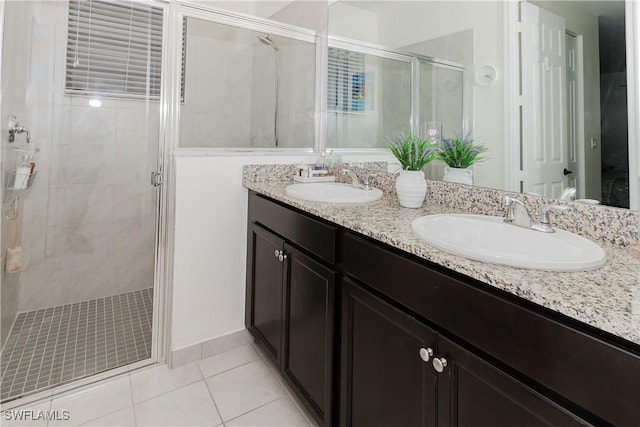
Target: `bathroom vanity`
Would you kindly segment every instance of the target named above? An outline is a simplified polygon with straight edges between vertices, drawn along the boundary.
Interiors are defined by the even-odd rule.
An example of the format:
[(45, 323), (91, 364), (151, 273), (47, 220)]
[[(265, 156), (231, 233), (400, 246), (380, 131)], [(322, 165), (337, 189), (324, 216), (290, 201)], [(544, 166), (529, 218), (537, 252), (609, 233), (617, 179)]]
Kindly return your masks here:
[(554, 273), (503, 267), (464, 259), (432, 248), (410, 234), (410, 220), (420, 215), (443, 212), (437, 205), (415, 210), (400, 208), (392, 195), (372, 204), (356, 206), (324, 205), (287, 198), (283, 183), (246, 183), (249, 193), (246, 325), (321, 426), (547, 426), (598, 425), (635, 426), (640, 422), (640, 349), (638, 301), (640, 263), (623, 249), (607, 247), (609, 263), (599, 270), (573, 273)]

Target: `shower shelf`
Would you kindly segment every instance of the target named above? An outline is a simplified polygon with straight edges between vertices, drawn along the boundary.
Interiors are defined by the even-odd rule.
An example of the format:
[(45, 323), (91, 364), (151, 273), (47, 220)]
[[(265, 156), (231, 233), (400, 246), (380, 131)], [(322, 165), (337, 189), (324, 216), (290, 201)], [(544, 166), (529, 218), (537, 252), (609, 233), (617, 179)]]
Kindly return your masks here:
[[(34, 185), (38, 175), (35, 163), (32, 167), (31, 171), (20, 171), (19, 164), (18, 166), (19, 159), (16, 159), (16, 164), (13, 171), (6, 173), (5, 178), (3, 203), (11, 203), (13, 206), (21, 196)], [(28, 147), (10, 147), (13, 151), (19, 154), (22, 158), (30, 161), (34, 161), (36, 156), (40, 149)]]

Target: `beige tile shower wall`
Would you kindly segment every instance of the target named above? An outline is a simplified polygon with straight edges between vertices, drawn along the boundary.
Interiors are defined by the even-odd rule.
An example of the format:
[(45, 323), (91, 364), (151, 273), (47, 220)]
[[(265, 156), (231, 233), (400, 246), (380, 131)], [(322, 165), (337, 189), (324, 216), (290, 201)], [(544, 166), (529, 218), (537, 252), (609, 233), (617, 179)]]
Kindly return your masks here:
[(156, 190), (148, 184), (149, 172), (157, 167), (159, 103), (110, 99), (102, 99), (102, 107), (96, 108), (88, 106), (89, 98), (64, 96), (64, 63), (66, 40), (66, 2), (42, 2), (33, 4), (36, 11), (34, 21), (40, 24), (39, 32), (47, 37), (37, 37), (31, 47), (27, 111), (33, 134), (33, 144), (41, 149), (37, 162), (38, 180), (24, 201), (22, 242), (24, 257), (24, 267), (19, 286), (19, 311), (25, 311), (112, 295), (152, 286), (153, 276)]
[[(279, 47), (280, 63), (278, 113), (278, 148), (289, 148), (312, 147), (313, 143), (315, 110), (314, 99), (315, 77), (315, 44), (277, 36), (269, 36)], [(275, 99), (276, 95), (275, 85), (277, 77), (276, 68), (276, 54), (273, 48), (264, 45), (256, 41), (253, 47), (253, 69), (249, 95), (246, 99), (251, 107), (250, 116), (250, 147), (259, 147), (274, 148)]]
[(250, 98), (253, 55), (251, 45), (258, 42), (248, 31), (240, 30), (225, 25), (189, 18), (187, 26), (185, 93), (184, 101), (181, 107), (180, 148), (194, 147), (208, 148), (229, 146), (229, 141), (234, 141), (233, 145), (237, 147), (249, 147), (249, 127), (251, 112)]

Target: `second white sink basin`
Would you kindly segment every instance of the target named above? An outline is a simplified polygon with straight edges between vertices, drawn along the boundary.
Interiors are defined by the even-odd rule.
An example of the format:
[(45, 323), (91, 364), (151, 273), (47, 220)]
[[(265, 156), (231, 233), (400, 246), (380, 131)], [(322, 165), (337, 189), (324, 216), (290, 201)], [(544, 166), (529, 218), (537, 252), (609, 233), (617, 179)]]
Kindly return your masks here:
[(293, 184), (286, 187), (285, 192), (288, 196), (304, 200), (331, 203), (366, 203), (375, 201), (380, 199), (383, 195), (382, 191), (378, 189), (374, 189), (366, 190), (354, 187), (349, 184), (329, 182), (331, 183), (311, 183)]
[(475, 215), (451, 215), (432, 215), (420, 217), (414, 220), (412, 224), (413, 231), (419, 238), (436, 247), (468, 258), (498, 264), (535, 269), (562, 271), (588, 270), (605, 265), (607, 257), (603, 249), (591, 240), (557, 228), (555, 233), (544, 233), (505, 223), (502, 217)]

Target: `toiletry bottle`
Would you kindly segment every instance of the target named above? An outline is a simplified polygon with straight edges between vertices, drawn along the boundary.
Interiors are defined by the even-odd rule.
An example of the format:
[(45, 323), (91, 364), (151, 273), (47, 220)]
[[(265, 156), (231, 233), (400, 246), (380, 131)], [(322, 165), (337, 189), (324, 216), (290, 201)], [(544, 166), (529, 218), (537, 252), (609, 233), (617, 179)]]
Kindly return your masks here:
[(30, 167), (30, 177), (34, 175), (35, 168), (36, 166), (33, 153), (28, 157), (29, 162), (28, 163)]
[(332, 173), (333, 168), (340, 167), (342, 163), (340, 155), (331, 150), (332, 151), (329, 151), (326, 157), (327, 161), (327, 167)]
[(29, 156), (25, 155), (23, 158), (22, 163), (16, 168), (15, 177), (13, 185), (13, 190), (19, 190), (26, 189), (27, 187), (32, 168), (29, 162)]

